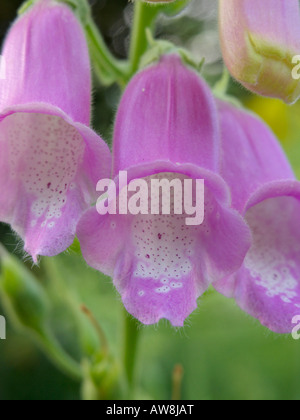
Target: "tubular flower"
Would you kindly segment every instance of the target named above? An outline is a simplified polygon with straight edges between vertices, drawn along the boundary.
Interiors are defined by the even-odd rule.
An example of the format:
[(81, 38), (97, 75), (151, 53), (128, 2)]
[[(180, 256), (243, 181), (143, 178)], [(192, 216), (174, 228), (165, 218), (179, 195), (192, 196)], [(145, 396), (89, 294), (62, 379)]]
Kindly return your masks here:
[(223, 56), (226, 64), (232, 75), (249, 90), (262, 95), (279, 98), (288, 103), (294, 103), (300, 96), (300, 85), (299, 78), (292, 77), (295, 64), (294, 58), (300, 55), (300, 12), (298, 0), (220, 0), (220, 32)]
[(15, 22), (8, 34), (2, 52), (6, 70), (5, 79), (0, 81), (0, 220), (10, 224), (25, 242), (25, 250), (37, 261), (37, 255), (53, 256), (65, 250), (73, 241), (78, 221), (83, 212), (95, 201), (95, 187), (98, 179), (108, 174), (110, 170), (110, 152), (104, 142), (89, 128), (91, 103), (91, 82), (89, 56), (84, 35), (79, 23), (68, 7), (49, 0), (41, 0)]
[[(139, 214), (107, 214), (101, 217), (94, 208), (86, 212), (78, 226), (78, 234), (83, 254), (89, 265), (112, 277), (127, 310), (144, 324), (153, 324), (166, 317), (175, 326), (182, 326), (185, 320), (197, 306), (197, 299), (207, 288), (210, 283), (239, 268), (250, 246), (250, 232), (238, 213), (230, 209), (229, 193), (225, 183), (217, 173), (219, 158), (219, 134), (215, 102), (208, 88), (198, 75), (185, 67), (176, 55), (162, 57), (159, 63), (144, 70), (134, 77), (124, 94), (117, 115), (114, 137), (113, 158), (113, 175), (117, 178), (120, 171), (126, 172), (129, 186), (132, 181), (149, 185), (154, 181), (178, 181), (182, 187), (185, 180), (204, 180), (205, 189), (204, 220), (202, 224), (191, 226), (186, 223), (187, 212), (165, 214), (161, 207), (158, 212), (146, 211), (166, 194), (158, 194), (154, 197), (140, 196), (143, 208)], [(184, 202), (181, 194), (173, 195), (170, 201), (173, 209)], [(124, 185), (118, 191), (120, 197), (124, 190)], [(112, 206), (114, 199), (108, 200)]]
[(234, 297), (241, 308), (261, 322), (265, 326), (277, 333), (290, 333), (293, 327), (292, 318), (300, 312), (300, 284), (299, 280), (300, 266), (300, 229), (299, 225), (300, 205), (300, 183), (296, 181), (292, 170), (281, 148), (273, 134), (265, 124), (256, 117), (231, 105), (220, 102), (219, 107), (222, 132), (223, 150), (222, 175), (232, 190), (233, 207), (244, 216), (252, 232), (253, 242), (242, 267), (235, 275), (230, 276), (215, 284), (217, 290), (229, 297)]

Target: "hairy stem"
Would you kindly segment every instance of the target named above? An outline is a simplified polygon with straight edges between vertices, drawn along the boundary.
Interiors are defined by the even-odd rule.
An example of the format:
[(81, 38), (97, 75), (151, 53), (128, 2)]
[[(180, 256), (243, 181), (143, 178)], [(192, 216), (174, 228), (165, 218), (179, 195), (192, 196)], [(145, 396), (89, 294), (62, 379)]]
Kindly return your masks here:
[(148, 47), (148, 42), (146, 32), (147, 28), (153, 29), (153, 25), (155, 18), (159, 12), (159, 8), (156, 6), (152, 6), (139, 0), (135, 1), (134, 18), (131, 36), (130, 52), (129, 56), (130, 62), (130, 74), (133, 75), (135, 74), (139, 67), (140, 60), (142, 56), (146, 51)]

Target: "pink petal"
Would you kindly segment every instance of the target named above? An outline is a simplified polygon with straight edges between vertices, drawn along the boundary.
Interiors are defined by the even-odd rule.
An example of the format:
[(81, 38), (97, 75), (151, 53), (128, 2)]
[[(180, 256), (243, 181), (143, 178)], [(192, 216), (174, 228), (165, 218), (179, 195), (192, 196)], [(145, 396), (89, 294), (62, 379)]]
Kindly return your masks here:
[(50, 0), (37, 1), (25, 14), (18, 18), (10, 30), (5, 40), (2, 55), (6, 65), (6, 78), (0, 81), (0, 110), (17, 105), (33, 102), (44, 102), (60, 108), (75, 121), (89, 125), (90, 121), (91, 101), (91, 73), (88, 49), (84, 33), (75, 15), (66, 5)]
[(206, 83), (193, 71), (184, 66), (177, 55), (163, 56), (157, 65), (150, 67), (136, 75), (127, 88), (119, 106), (115, 127), (114, 144), (114, 175), (116, 176), (120, 170), (143, 163), (149, 163), (159, 160), (167, 160), (177, 163), (191, 163), (212, 170), (217, 170), (219, 151), (219, 137), (216, 106), (212, 95)]
[(225, 102), (218, 101), (221, 128), (222, 146), (223, 150), (221, 174), (230, 187), (232, 196), (233, 206), (242, 213), (250, 197), (259, 187), (273, 180), (288, 179), (294, 179), (294, 174), (290, 165), (279, 143), (270, 129), (261, 119), (255, 115), (233, 106)]
[[(128, 311), (145, 324), (157, 323), (160, 318), (167, 318), (174, 326), (182, 326), (184, 321), (197, 306), (197, 299), (207, 288), (209, 284), (235, 272), (241, 265), (250, 246), (250, 233), (241, 216), (230, 208), (229, 192), (224, 182), (216, 173), (219, 165), (220, 141), (216, 105), (208, 87), (197, 74), (184, 66), (179, 57), (172, 55), (161, 58), (159, 63), (148, 68), (135, 76), (124, 93), (118, 112), (114, 137), (113, 172), (116, 177), (121, 170), (127, 171), (128, 181), (145, 179), (149, 183), (156, 177), (180, 178), (183, 183), (186, 177), (205, 181), (205, 208), (204, 223), (199, 226), (186, 226), (185, 221), (186, 215), (163, 215), (161, 211), (156, 215), (100, 216), (93, 210), (86, 212), (78, 226), (78, 235), (84, 257), (89, 265), (113, 277), (114, 282)], [(106, 203), (112, 206), (114, 198)]]
[(265, 124), (253, 115), (224, 103), (219, 103), (223, 148), (222, 175), (230, 186), (234, 205), (244, 216), (251, 230), (253, 238), (252, 246), (246, 256), (243, 266), (234, 274), (214, 283), (215, 288), (228, 297), (234, 297), (240, 307), (270, 329), (278, 333), (290, 333), (294, 327), (292, 320), (300, 311), (300, 284), (299, 280), (300, 264), (300, 231), (299, 226), (300, 204), (300, 183), (296, 181), (291, 168), (277, 140)]
[(79, 123), (74, 123), (62, 111), (48, 105), (34, 104), (28, 106), (21, 106), (11, 109), (0, 115), (0, 183), (1, 187), (0, 206), (0, 219), (5, 222), (11, 224), (13, 228), (25, 241), (25, 250), (36, 260), (38, 255), (53, 256), (63, 251), (71, 244), (74, 239), (77, 224), (81, 215), (96, 199), (96, 185), (98, 180), (109, 175), (110, 169), (110, 153), (108, 148), (102, 140), (91, 130)]
[(248, 313), (258, 319), (264, 325), (273, 331), (279, 333), (290, 333), (294, 327), (292, 320), (295, 316), (300, 314), (300, 282), (299, 278), (300, 266), (300, 229), (299, 225), (300, 203), (300, 182), (290, 182), (282, 181), (273, 184), (256, 194), (254, 201), (258, 203), (250, 207), (246, 214), (246, 219), (253, 233), (253, 244), (245, 260), (244, 266), (235, 277), (235, 298), (240, 307)]
[[(264, 186), (268, 186), (270, 182), (277, 180), (294, 179), (294, 175), (290, 165), (281, 147), (271, 131), (264, 122), (254, 115), (223, 101), (219, 101), (218, 104), (221, 129), (222, 145), (223, 151), (221, 165), (221, 173), (224, 179), (230, 187), (232, 198), (232, 206), (244, 215), (247, 207), (252, 196)], [(234, 297), (236, 276), (229, 276), (215, 283), (214, 286), (218, 291), (228, 297)]]
[(77, 232), (84, 257), (89, 265), (113, 277), (115, 286), (121, 294), (124, 305), (129, 312), (145, 324), (153, 324), (164, 318), (169, 319), (174, 326), (182, 326), (186, 318), (196, 309), (198, 297), (202, 295), (211, 282), (232, 273), (239, 268), (250, 245), (250, 239), (248, 230), (242, 219), (236, 212), (229, 209), (223, 181), (217, 175), (192, 165), (176, 165), (165, 162), (130, 168), (127, 180), (153, 177), (155, 173), (163, 177), (205, 179), (206, 192), (205, 219), (204, 224), (197, 226), (186, 226), (185, 221), (186, 215), (149, 215), (127, 216), (113, 215), (99, 216), (95, 209), (88, 211), (80, 221)]

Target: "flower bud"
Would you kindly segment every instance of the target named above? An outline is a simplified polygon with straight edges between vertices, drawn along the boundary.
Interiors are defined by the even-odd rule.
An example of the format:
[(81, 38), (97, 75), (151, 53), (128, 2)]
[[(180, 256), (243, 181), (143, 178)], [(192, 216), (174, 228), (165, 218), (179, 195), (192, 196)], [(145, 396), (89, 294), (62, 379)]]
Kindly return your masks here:
[(91, 367), (88, 363), (84, 363), (83, 367), (85, 373), (81, 391), (84, 399), (87, 400), (106, 400), (119, 399), (123, 392), (123, 389), (121, 377), (121, 371), (119, 365), (113, 356), (109, 355), (104, 355), (99, 353)]
[(300, 96), (300, 81), (293, 76), (295, 64), (294, 57), (300, 53), (300, 12), (298, 0), (290, 0), (286, 1), (278, 0), (220, 0), (220, 32), (223, 56), (226, 64), (231, 73), (241, 84), (254, 93), (272, 97), (279, 98), (288, 103), (294, 103)]

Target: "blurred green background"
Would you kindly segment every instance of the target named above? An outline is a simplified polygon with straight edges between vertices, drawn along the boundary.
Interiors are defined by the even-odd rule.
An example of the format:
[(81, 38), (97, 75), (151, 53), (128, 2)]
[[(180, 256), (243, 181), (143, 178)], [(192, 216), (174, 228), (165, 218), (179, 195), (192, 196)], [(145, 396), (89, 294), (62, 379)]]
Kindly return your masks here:
[[(169, 399), (171, 395), (171, 380), (173, 367), (179, 363), (184, 366), (183, 399), (233, 400), (261, 400), (300, 400), (300, 341), (295, 341), (289, 336), (281, 336), (273, 334), (237, 308), (235, 303), (213, 292), (208, 292), (199, 302), (199, 308), (189, 319), (183, 330), (172, 329), (167, 322), (161, 322), (159, 326), (143, 328), (138, 359), (139, 381), (145, 394), (157, 399)], [(66, 253), (52, 260), (52, 264), (58, 274), (55, 283), (48, 280), (44, 274), (43, 267), (34, 270), (39, 280), (47, 289), (52, 298), (52, 323), (58, 338), (75, 357), (79, 353), (73, 316), (65, 303), (70, 297), (79, 304), (84, 303), (92, 310), (107, 334), (116, 354), (120, 351), (122, 328), (122, 305), (109, 280), (89, 268), (81, 258), (71, 253)], [(0, 341), (0, 400), (76, 400), (80, 398), (80, 387), (60, 373), (43, 355), (28, 336), (16, 333), (8, 318), (7, 341)], [(222, 61), (218, 43), (217, 22), (217, 0), (194, 0), (188, 9), (175, 19), (159, 18), (157, 36), (187, 47), (200, 57), (206, 56), (205, 76), (212, 82), (220, 77), (222, 70)], [(300, 177), (300, 106), (287, 107), (279, 101), (254, 97), (232, 81), (230, 89), (250, 108), (258, 113), (268, 122), (280, 139), (291, 160), (296, 172)], [(94, 0), (92, 4), (94, 17), (112, 51), (119, 57), (125, 57), (128, 46), (131, 20), (133, 7), (125, 0)], [(95, 85), (94, 127), (110, 143), (114, 115), (119, 99), (119, 89), (115, 86), (105, 89)], [(0, 43), (22, 2), (18, 0), (1, 0), (0, 5)], [(12, 252), (18, 253), (20, 242), (8, 227), (0, 224), (0, 241)], [(0, 299), (0, 316), (5, 314)]]

